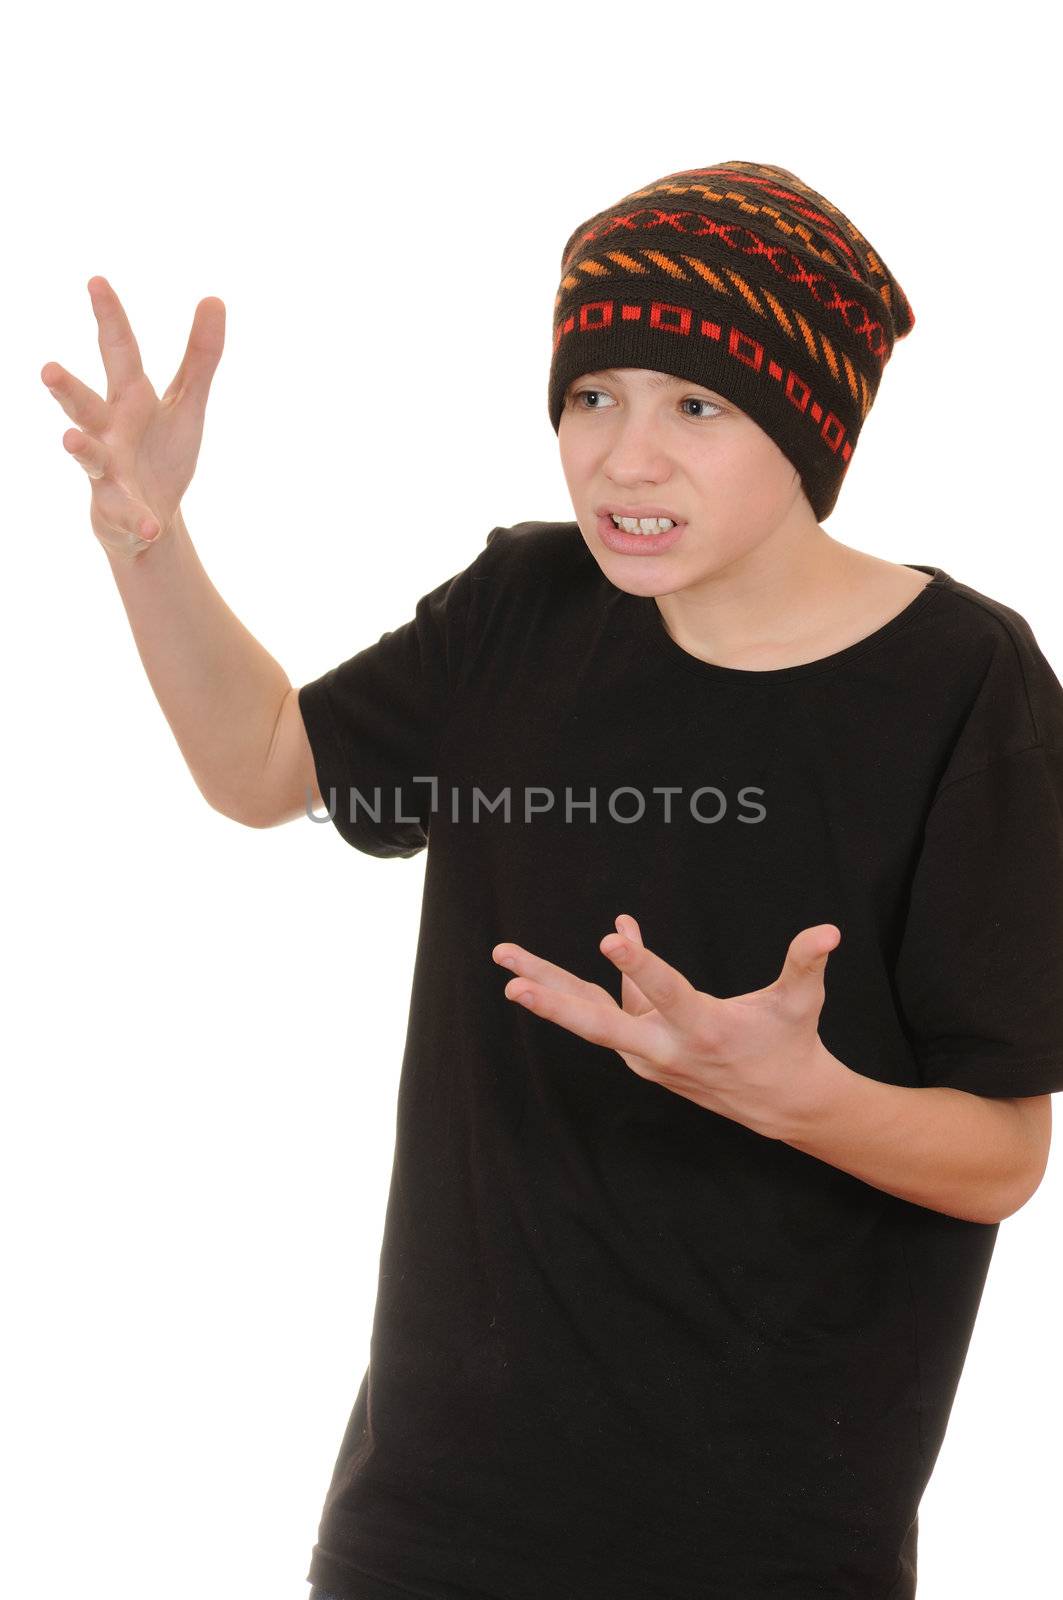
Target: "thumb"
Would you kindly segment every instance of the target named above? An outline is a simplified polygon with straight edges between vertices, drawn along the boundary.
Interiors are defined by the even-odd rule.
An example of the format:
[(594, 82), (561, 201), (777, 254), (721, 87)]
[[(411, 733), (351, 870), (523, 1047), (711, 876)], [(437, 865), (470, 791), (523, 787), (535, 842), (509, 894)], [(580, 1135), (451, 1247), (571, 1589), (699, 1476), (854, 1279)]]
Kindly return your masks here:
[(841, 932), (834, 924), (821, 924), (803, 930), (796, 935), (789, 945), (778, 983), (797, 997), (807, 993), (809, 1000), (818, 995), (822, 1004), (823, 975), (829, 955), (841, 942)]
[(201, 409), (205, 409), (209, 390), (224, 347), (226, 316), (225, 304), (218, 297), (210, 296), (200, 301), (196, 308), (183, 359), (164, 397), (168, 398), (183, 395), (193, 400)]
[(788, 954), (796, 952), (796, 960), (810, 969), (821, 973), (825, 966), (827, 957), (841, 942), (841, 932), (834, 924), (821, 924), (801, 931), (791, 943)]
[[(642, 1015), (654, 1008), (638, 986), (626, 972), (621, 974), (621, 1009), (632, 1015)], [(626, 914), (621, 914), (615, 918), (615, 925), (618, 932), (630, 939), (637, 945), (642, 946), (643, 942), (638, 924), (634, 918)]]

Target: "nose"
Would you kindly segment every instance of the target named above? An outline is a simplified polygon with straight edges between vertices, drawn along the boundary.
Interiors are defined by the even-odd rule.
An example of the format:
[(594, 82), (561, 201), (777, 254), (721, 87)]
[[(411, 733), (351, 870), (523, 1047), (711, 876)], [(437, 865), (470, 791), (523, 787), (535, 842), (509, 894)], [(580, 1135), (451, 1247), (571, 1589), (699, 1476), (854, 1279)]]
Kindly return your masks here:
[(660, 484), (670, 476), (671, 468), (659, 426), (650, 418), (639, 418), (632, 416), (625, 420), (612, 436), (603, 464), (605, 475), (619, 485), (629, 490), (640, 484)]

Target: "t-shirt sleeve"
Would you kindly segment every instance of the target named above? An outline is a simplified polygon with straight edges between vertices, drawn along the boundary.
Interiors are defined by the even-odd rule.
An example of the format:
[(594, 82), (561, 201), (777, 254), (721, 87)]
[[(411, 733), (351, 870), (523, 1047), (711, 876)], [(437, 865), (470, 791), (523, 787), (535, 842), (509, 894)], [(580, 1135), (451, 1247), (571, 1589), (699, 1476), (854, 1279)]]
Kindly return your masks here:
[(930, 807), (913, 881), (896, 971), (896, 990), (902, 1019), (924, 1084), (948, 1086), (992, 1097), (1038, 1096), (1063, 1090), (1063, 748), (1041, 744), (995, 759), (976, 772), (945, 784)]
[(436, 755), (462, 669), (472, 604), (486, 550), (474, 562), (421, 597), (411, 618), (298, 690), (298, 700), (311, 749), (322, 800), (341, 836), (353, 847), (376, 857), (412, 857), (427, 845), (430, 817), (437, 794)]

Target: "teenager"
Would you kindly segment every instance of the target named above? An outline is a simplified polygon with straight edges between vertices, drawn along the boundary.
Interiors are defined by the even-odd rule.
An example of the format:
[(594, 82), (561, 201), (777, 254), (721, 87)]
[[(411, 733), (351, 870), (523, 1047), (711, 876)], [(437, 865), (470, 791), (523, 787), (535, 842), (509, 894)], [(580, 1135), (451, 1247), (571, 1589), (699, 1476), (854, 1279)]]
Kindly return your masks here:
[(825, 529), (888, 357), (915, 322), (899, 283), (848, 217), (784, 168), (737, 161), (667, 175), (575, 228), (564, 249), (547, 401), (576, 518), (495, 528), (473, 561), (419, 600), (413, 617), (299, 689), (232, 615), (203, 572), (180, 513), (222, 344), (222, 303), (200, 302), (182, 369), (161, 401), (154, 398), (121, 306), (103, 279), (90, 281), (110, 388), (106, 402), (52, 363), (42, 374), (79, 430), (65, 441), (92, 478), (93, 513), (153, 688), (210, 804), (249, 826), (268, 827), (324, 804), (344, 841), (376, 857), (428, 855), (370, 1359), (340, 1447), (308, 1573), (314, 1600), (912, 1600), (920, 1503), (942, 1443), (1000, 1224), (1036, 1192), (1049, 1156), (1051, 1094), (1063, 1087), (1063, 690), (1022, 615), (931, 564), (896, 563), (844, 546)]

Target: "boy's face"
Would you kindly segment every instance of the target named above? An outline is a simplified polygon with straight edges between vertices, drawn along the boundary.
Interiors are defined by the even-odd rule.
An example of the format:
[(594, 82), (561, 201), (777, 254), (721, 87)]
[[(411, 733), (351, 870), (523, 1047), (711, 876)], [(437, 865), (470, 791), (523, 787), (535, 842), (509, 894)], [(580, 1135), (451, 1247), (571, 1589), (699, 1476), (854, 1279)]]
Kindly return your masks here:
[[(580, 531), (608, 580), (631, 594), (658, 595), (688, 588), (729, 566), (776, 534), (816, 530), (818, 525), (794, 466), (765, 432), (723, 394), (692, 381), (637, 368), (582, 374), (567, 387), (558, 433), (562, 465)], [(625, 507), (660, 506), (686, 524), (668, 548), (654, 553), (650, 543), (623, 554), (604, 543), (596, 508), (602, 505)]]

